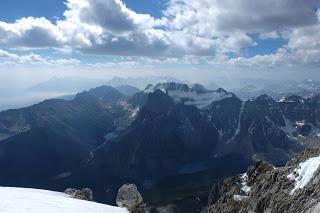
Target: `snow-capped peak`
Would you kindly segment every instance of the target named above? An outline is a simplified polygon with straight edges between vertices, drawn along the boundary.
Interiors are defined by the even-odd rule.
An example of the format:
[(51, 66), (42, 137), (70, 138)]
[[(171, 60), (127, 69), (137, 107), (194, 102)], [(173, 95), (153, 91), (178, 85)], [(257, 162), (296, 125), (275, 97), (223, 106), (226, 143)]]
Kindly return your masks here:
[(217, 90), (208, 90), (203, 86), (199, 84), (195, 84), (189, 87), (187, 84), (183, 84), (172, 82), (168, 83), (160, 83), (153, 87), (153, 86), (149, 85), (144, 91), (146, 93), (152, 92), (156, 90), (160, 90), (168, 95), (177, 103), (183, 103), (187, 105), (193, 105), (200, 109), (202, 109), (210, 105), (212, 102), (221, 100), (226, 98), (230, 98), (233, 96), (232, 93), (228, 93), (228, 92), (221, 88)]

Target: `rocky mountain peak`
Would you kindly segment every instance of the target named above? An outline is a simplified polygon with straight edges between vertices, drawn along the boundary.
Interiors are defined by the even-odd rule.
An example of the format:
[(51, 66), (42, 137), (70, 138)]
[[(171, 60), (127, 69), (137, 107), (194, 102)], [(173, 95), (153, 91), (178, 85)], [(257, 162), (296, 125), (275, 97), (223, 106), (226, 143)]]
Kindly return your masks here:
[(270, 96), (266, 94), (264, 94), (262, 95), (257, 97), (255, 100), (260, 101), (271, 102), (275, 102), (275, 100)]
[(191, 89), (191, 91), (194, 91), (198, 93), (204, 93), (208, 91), (203, 85), (199, 84), (194, 84)]
[(148, 86), (144, 91), (144, 93), (149, 93), (158, 90), (160, 90), (168, 95), (172, 98), (175, 103), (182, 103), (186, 105), (192, 105), (200, 109), (203, 109), (209, 106), (213, 102), (228, 98), (234, 97), (234, 95), (221, 88), (217, 90), (208, 90), (203, 86), (199, 84), (195, 84), (190, 87), (186, 84), (177, 83), (173, 82), (166, 83), (160, 83), (155, 86)]
[(161, 90), (165, 92), (172, 91), (183, 91), (187, 92), (190, 91), (190, 87), (186, 84), (184, 84), (173, 82), (166, 82), (162, 83), (158, 83), (154, 88), (154, 90), (158, 90), (157, 89)]
[(124, 95), (116, 89), (112, 87), (108, 86), (102, 86), (90, 90), (88, 91), (83, 92), (76, 95), (75, 100), (80, 100), (93, 98), (99, 101), (105, 102), (108, 103), (117, 101), (124, 97)]
[(225, 179), (222, 184), (213, 187), (213, 191), (209, 201), (209, 208), (208, 212), (212, 213), (215, 212), (310, 212), (314, 213), (320, 211), (320, 190), (318, 186), (320, 183), (320, 173), (318, 172), (320, 167), (320, 148), (308, 149), (298, 155), (284, 167), (274, 167), (267, 163), (259, 161), (249, 168), (245, 174)]
[(216, 90), (218, 93), (228, 93), (225, 89), (221, 88), (220, 88)]
[(300, 103), (304, 102), (304, 99), (302, 97), (294, 95), (286, 97), (284, 97), (278, 102), (291, 102)]

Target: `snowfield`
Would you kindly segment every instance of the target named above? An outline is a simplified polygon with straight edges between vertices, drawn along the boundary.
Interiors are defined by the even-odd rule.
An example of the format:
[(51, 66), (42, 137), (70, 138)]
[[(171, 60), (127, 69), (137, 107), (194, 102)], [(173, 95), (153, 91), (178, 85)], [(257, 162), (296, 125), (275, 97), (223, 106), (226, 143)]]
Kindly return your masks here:
[(297, 189), (301, 189), (309, 183), (312, 179), (316, 173), (319, 169), (320, 165), (320, 156), (316, 157), (310, 158), (303, 162), (299, 164), (298, 168), (294, 169), (293, 173), (290, 174), (286, 177), (291, 180), (295, 180), (295, 186), (291, 193), (292, 195)]
[(16, 188), (0, 187), (0, 212), (3, 213), (128, 213), (127, 209), (86, 201), (74, 199), (63, 193), (43, 190), (20, 188)]
[[(226, 98), (231, 98), (233, 94), (230, 94), (223, 92), (220, 93), (216, 91), (207, 91), (203, 93), (199, 93), (192, 91), (188, 91), (170, 90), (169, 89), (168, 94), (176, 103), (184, 102), (184, 104), (188, 105), (192, 105), (200, 109), (202, 109), (208, 106), (213, 102), (222, 100)], [(182, 101), (185, 100), (187, 101)]]

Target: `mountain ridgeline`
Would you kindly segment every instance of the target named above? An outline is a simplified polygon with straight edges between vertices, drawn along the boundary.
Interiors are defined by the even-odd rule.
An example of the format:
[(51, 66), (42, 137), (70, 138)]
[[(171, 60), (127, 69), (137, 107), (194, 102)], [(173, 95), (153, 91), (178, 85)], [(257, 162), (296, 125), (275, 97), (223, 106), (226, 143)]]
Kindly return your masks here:
[(246, 172), (240, 175), (228, 178), (221, 182), (214, 184), (209, 197), (208, 208), (209, 213), (224, 212), (222, 213), (243, 212), (269, 212), (273, 213), (280, 212), (301, 212), (316, 213), (320, 211), (319, 194), (319, 190), (320, 176), (319, 172), (320, 162), (320, 148), (313, 148), (307, 149), (302, 153), (297, 155), (283, 167), (275, 167), (266, 162), (260, 161), (249, 167)]
[(263, 95), (251, 100), (243, 101), (233, 94), (221, 89), (209, 90), (200, 85), (189, 86), (185, 84), (173, 83), (160, 83), (154, 86), (149, 85), (142, 91), (129, 96), (111, 87), (103, 86), (78, 94), (71, 100), (48, 100), (26, 108), (0, 112), (0, 185), (31, 187), (39, 187), (57, 190), (62, 190), (68, 187), (87, 186), (94, 190), (98, 200), (109, 203), (115, 200), (116, 191), (123, 183), (132, 182), (137, 184), (145, 198), (155, 203), (167, 202), (168, 197), (177, 195), (181, 196), (205, 188), (217, 180), (243, 172), (254, 161), (263, 160), (280, 167), (320, 136), (319, 124), (320, 114), (320, 95), (307, 98), (292, 96), (276, 101), (267, 95)]

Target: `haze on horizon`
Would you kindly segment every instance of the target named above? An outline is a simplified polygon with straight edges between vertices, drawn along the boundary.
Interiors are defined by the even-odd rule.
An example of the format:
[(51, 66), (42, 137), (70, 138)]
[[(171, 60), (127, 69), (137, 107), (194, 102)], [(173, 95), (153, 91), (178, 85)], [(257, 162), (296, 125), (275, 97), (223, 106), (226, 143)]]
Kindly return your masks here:
[(109, 80), (116, 76), (125, 77), (168, 76), (185, 81), (208, 84), (218, 78), (240, 79), (245, 78), (262, 78), (280, 80), (298, 80), (309, 79), (320, 80), (319, 70), (320, 60), (320, 2), (316, 0), (271, 0), (259, 1), (241, 0), (237, 1), (199, 0), (143, 0), (139, 1), (121, 0), (54, 0), (50, 1), (30, 0), (2, 0), (0, 11), (0, 100), (2, 106), (12, 97), (21, 99), (21, 92), (30, 87), (53, 78), (69, 78)]

